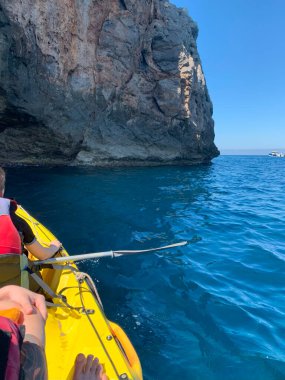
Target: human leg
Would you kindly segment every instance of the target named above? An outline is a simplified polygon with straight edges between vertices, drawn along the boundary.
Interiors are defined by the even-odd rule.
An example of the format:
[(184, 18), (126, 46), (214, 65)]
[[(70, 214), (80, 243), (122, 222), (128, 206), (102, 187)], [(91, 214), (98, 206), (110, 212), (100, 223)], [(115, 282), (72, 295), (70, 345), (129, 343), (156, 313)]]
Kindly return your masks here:
[(41, 380), (47, 380), (47, 369), (44, 349), (45, 345), (45, 332), (44, 334), (45, 321), (44, 317), (46, 313), (45, 305), (42, 298), (25, 289), (17, 287), (7, 287), (7, 289), (3, 288), (0, 293), (0, 315), (2, 310), (8, 311), (6, 317), (11, 319), (11, 310), (17, 310), (20, 317), (16, 319), (12, 318), (18, 324), (24, 325), (25, 331), (24, 340), (21, 349), (21, 371), (23, 372), (26, 379)]

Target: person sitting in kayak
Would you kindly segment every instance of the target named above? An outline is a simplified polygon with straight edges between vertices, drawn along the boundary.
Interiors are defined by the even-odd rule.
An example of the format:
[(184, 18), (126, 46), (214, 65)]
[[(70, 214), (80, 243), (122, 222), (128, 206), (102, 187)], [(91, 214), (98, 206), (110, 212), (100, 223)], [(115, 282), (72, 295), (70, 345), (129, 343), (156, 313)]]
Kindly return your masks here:
[(4, 198), (6, 175), (4, 170), (0, 166), (0, 216), (1, 220), (0, 227), (0, 254), (12, 253), (21, 254), (22, 252), (22, 242), (31, 254), (32, 253), (36, 258), (42, 260), (47, 259), (51, 257), (61, 248), (61, 244), (58, 240), (54, 240), (51, 242), (49, 247), (42, 246), (37, 240), (31, 228), (27, 222), (16, 214), (17, 204), (14, 200)]
[[(47, 311), (44, 297), (29, 290), (14, 285), (10, 285), (0, 288), (0, 378), (7, 380), (18, 380), (21, 374), (27, 379), (42, 380), (47, 378), (47, 368), (45, 354), (45, 333), (44, 329), (47, 316)], [(103, 367), (93, 355), (88, 355), (87, 359), (83, 354), (79, 354), (75, 360), (73, 380), (108, 380), (107, 376), (103, 372)], [(20, 332), (23, 325), (25, 331)]]

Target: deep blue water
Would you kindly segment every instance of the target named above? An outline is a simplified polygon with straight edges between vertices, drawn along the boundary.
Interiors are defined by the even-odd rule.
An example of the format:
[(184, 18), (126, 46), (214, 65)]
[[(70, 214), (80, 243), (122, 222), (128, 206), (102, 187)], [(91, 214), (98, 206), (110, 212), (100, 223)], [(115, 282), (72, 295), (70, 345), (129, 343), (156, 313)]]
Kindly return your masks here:
[(186, 240), (190, 242), (189, 246), (162, 253), (95, 261), (81, 264), (81, 268), (87, 271), (96, 279), (108, 318), (117, 322), (125, 329), (134, 344), (141, 359), (145, 380), (166, 380), (187, 379), (204, 380), (239, 379), (277, 380), (285, 377), (285, 159), (256, 156), (223, 156), (214, 160), (211, 165), (190, 167), (126, 168), (119, 169), (39, 168), (8, 168), (7, 196), (14, 197), (37, 218), (55, 233), (71, 254), (113, 249), (142, 249)]

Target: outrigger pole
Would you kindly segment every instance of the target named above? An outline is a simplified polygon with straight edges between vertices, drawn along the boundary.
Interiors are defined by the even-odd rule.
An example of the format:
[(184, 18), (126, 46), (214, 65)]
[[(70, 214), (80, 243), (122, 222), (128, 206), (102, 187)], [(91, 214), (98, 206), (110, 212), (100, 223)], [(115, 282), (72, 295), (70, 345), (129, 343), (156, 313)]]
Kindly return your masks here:
[(187, 245), (189, 243), (186, 241), (185, 241), (161, 247), (143, 250), (129, 250), (109, 251), (92, 253), (84, 254), (69, 256), (57, 257), (44, 260), (38, 260), (32, 261), (32, 265), (53, 264), (63, 262), (68, 262), (81, 261), (87, 259), (95, 259), (105, 257), (116, 257), (128, 255), (148, 253), (166, 249), (178, 247)]

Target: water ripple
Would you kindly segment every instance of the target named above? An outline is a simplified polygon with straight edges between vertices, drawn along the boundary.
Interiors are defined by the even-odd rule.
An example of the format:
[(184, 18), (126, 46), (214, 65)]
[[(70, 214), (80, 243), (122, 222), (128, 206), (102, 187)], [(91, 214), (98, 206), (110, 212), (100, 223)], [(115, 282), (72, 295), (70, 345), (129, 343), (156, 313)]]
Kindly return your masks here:
[(114, 169), (14, 168), (8, 171), (8, 195), (14, 196), (37, 217), (55, 232), (71, 253), (111, 249), (132, 249), (152, 247), (187, 239), (190, 245), (169, 252), (80, 264), (96, 278), (108, 318), (118, 322), (124, 327), (134, 343), (141, 358), (146, 380), (172, 380), (177, 378), (203, 380), (253, 380), (277, 380), (285, 378), (285, 283), (284, 279), (285, 267), (284, 219), (285, 211), (285, 160), (266, 157), (219, 157), (209, 166), (187, 167)]

